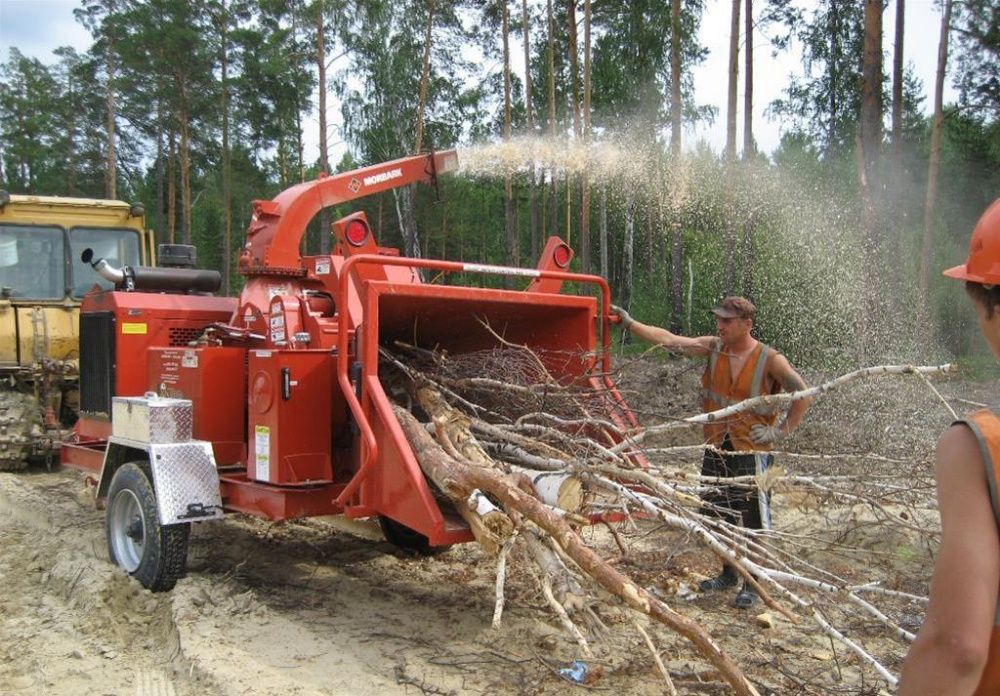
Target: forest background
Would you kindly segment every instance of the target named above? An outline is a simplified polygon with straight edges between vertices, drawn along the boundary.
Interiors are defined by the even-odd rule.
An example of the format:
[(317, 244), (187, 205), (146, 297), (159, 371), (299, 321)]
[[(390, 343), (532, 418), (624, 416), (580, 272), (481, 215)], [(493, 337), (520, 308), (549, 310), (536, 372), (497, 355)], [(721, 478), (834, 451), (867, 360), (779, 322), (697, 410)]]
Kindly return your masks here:
[[(959, 284), (942, 282), (939, 270), (962, 260), (975, 219), (1000, 192), (1000, 6), (990, 0), (941, 0), (939, 45), (908, 47), (903, 34), (906, 0), (717, 0), (731, 9), (727, 103), (721, 110), (696, 103), (693, 73), (708, 51), (697, 39), (708, 0), (460, 0), (83, 0), (75, 15), (93, 39), (88, 51), (61, 47), (48, 64), (12, 48), (0, 67), (0, 188), (19, 193), (119, 198), (143, 202), (159, 240), (197, 244), (200, 265), (221, 270), (228, 294), (241, 286), (233, 262), (244, 238), (253, 199), (266, 199), (301, 181), (434, 148), (461, 147), (466, 171), (441, 179), (439, 190), (405, 187), (317, 217), (304, 241), (305, 253), (326, 252), (328, 222), (361, 206), (384, 244), (410, 255), (531, 266), (548, 235), (562, 235), (577, 251), (573, 269), (608, 277), (618, 301), (643, 320), (689, 333), (712, 333), (709, 309), (723, 294), (744, 293), (760, 306), (759, 338), (778, 343), (798, 365), (832, 368), (882, 361), (926, 361), (960, 356), (974, 367), (985, 360)], [(787, 50), (793, 43), (801, 50), (802, 68), (767, 112), (782, 125), (781, 143), (771, 155), (759, 152), (754, 137), (753, 52)], [(684, 125), (725, 118), (726, 146), (717, 154), (705, 142), (683, 143)], [(937, 51), (936, 84), (923, 85), (904, 58), (911, 51)], [(884, 51), (883, 20), (892, 11), (896, 28), (891, 51)], [(330, 98), (340, 103), (338, 142), (331, 142)], [(512, 70), (514, 45), (523, 51), (524, 76)], [(304, 142), (318, 139), (319, 158), (306, 159)], [(347, 149), (338, 163), (327, 159), (339, 144)], [(475, 284), (491, 281), (472, 276), (445, 281)], [(306, 132), (315, 111), (317, 134)], [(949, 82), (957, 98), (943, 100)], [(754, 46), (764, 27), (768, 43)]]

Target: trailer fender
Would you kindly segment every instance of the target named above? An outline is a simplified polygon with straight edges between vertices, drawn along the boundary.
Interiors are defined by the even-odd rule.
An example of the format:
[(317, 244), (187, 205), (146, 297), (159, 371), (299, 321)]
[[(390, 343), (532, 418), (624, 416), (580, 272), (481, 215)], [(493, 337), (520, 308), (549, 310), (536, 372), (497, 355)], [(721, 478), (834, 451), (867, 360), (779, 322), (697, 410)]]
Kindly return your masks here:
[(190, 440), (178, 443), (155, 444), (113, 436), (108, 441), (97, 490), (98, 499), (106, 496), (116, 470), (126, 463), (139, 460), (149, 463), (160, 525), (165, 526), (221, 518), (223, 514), (218, 473), (211, 443), (199, 440)]

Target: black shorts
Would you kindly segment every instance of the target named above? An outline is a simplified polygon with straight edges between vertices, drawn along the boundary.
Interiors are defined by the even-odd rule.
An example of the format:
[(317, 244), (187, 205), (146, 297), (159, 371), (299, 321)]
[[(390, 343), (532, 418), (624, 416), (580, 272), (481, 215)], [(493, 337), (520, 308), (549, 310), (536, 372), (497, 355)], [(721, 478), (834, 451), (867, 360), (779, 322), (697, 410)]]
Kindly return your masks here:
[[(716, 486), (701, 495), (702, 500), (709, 505), (702, 507), (702, 514), (726, 519), (730, 522), (751, 529), (771, 529), (771, 518), (769, 496), (766, 492), (762, 492), (755, 486), (750, 488), (739, 486)], [(710, 477), (727, 477), (750, 476), (761, 474), (771, 465), (772, 455), (768, 453), (740, 454), (724, 454), (711, 449), (705, 449), (701, 474)], [(719, 449), (732, 451), (733, 447), (728, 435)]]

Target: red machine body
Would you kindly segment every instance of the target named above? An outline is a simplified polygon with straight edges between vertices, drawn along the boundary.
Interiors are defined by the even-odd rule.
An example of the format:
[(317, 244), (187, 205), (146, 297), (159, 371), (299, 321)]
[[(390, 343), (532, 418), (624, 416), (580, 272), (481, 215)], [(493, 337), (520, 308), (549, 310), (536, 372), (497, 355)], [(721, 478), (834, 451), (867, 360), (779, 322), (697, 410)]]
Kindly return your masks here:
[[(63, 447), (62, 462), (85, 470), (100, 471), (104, 442), (110, 433), (110, 397), (154, 393), (193, 401), (193, 437), (213, 443), (224, 508), (277, 520), (312, 515), (384, 516), (424, 536), (431, 546), (471, 540), (472, 536), (456, 512), (440, 508), (404, 436), (379, 377), (379, 347), (398, 339), (414, 345), (443, 348), (454, 354), (496, 347), (498, 338), (535, 348), (561, 383), (587, 385), (609, 397), (603, 416), (626, 428), (637, 424), (609, 378), (609, 291), (603, 278), (567, 272), (573, 251), (558, 238), (550, 239), (535, 270), (400, 257), (377, 246), (363, 212), (334, 222), (335, 249), (330, 255), (300, 257), (299, 245), (308, 221), (322, 208), (413, 182), (433, 183), (436, 175), (458, 165), (454, 150), (408, 158), (295, 186), (271, 201), (258, 201), (239, 264), (248, 281), (238, 299), (142, 292), (101, 291), (85, 298), (81, 325), (83, 414), (78, 427), (78, 441)], [(422, 282), (420, 271), (431, 271), (438, 277), (454, 273), (490, 273), (525, 278), (526, 290), (490, 289)], [(559, 294), (565, 281), (596, 290), (594, 294)], [(101, 361), (103, 347), (111, 346), (111, 359)]]

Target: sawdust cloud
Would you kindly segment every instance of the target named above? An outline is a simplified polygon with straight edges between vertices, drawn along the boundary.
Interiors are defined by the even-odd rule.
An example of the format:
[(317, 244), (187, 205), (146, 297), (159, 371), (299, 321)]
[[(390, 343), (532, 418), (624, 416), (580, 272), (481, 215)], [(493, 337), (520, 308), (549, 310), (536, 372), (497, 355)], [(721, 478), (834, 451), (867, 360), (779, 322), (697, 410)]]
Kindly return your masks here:
[[(686, 291), (684, 315), (693, 317), (685, 332), (714, 332), (708, 311), (725, 292), (725, 258), (728, 247), (736, 248), (733, 292), (750, 294), (759, 308), (759, 329), (765, 339), (773, 341), (795, 361), (818, 367), (841, 369), (879, 363), (944, 363), (950, 356), (916, 305), (916, 255), (910, 244), (894, 255), (891, 248), (884, 252), (894, 265), (874, 272), (866, 267), (860, 200), (793, 164), (773, 165), (761, 160), (741, 165), (728, 174), (720, 158), (705, 147), (672, 160), (659, 144), (643, 145), (639, 139), (625, 136), (588, 143), (564, 138), (520, 137), (504, 142), (481, 143), (459, 150), (459, 174), (476, 177), (529, 176), (533, 170), (539, 183), (585, 174), (595, 189), (592, 204), (596, 212), (597, 196), (606, 194), (617, 213), (609, 216), (611, 244), (620, 246), (627, 208), (635, 213), (636, 265), (647, 263), (643, 254), (651, 249), (657, 261), (656, 302), (640, 305), (640, 319), (665, 326), (670, 318), (669, 261), (672, 228), (679, 224), (683, 230), (685, 257), (691, 262), (693, 292)], [(870, 315), (873, 297), (877, 298), (877, 316)], [(643, 270), (636, 268), (636, 284), (642, 282)], [(647, 227), (652, 230), (651, 248), (645, 237)], [(620, 272), (610, 279), (621, 286)], [(889, 244), (890, 230), (885, 229), (885, 244)], [(904, 241), (913, 230), (902, 230)], [(753, 274), (744, 273), (749, 263)]]
[(606, 140), (586, 142), (567, 138), (551, 137), (521, 136), (502, 141), (477, 144), (473, 146), (459, 149), (459, 173), (471, 176), (503, 176), (529, 173), (532, 167), (555, 173), (557, 177), (564, 177), (568, 174), (578, 175), (586, 173), (593, 182), (610, 182), (640, 171), (643, 165), (643, 158), (635, 155), (622, 140)]

